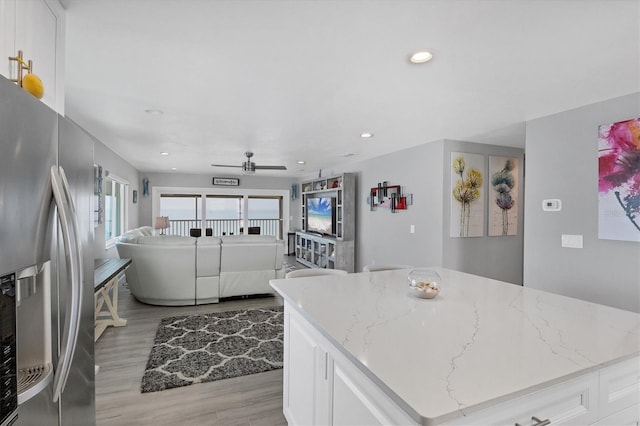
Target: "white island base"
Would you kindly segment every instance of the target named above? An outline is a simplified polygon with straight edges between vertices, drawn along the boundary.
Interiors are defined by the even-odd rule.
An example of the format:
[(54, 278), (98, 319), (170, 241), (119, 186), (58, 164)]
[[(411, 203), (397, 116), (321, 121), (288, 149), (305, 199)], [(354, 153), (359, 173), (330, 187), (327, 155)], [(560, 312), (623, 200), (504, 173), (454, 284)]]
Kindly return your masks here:
[[(300, 315), (296, 310), (285, 304), (285, 358), (283, 407), (285, 416), (290, 425), (427, 425), (440, 423), (413, 416), (402, 408)], [(447, 425), (560, 425), (638, 425), (640, 421), (640, 408), (638, 404), (639, 378), (639, 360), (635, 358), (566, 381), (494, 406), (469, 415), (441, 423)]]
[[(518, 350), (531, 349), (505, 331), (516, 326), (522, 339), (540, 339), (550, 344), (533, 358), (524, 356), (516, 366), (526, 372), (510, 370), (514, 365), (487, 362), (486, 370), (466, 370), (465, 358), (479, 357), (487, 360), (482, 343), (483, 315), (497, 307), (494, 299), (488, 312), (477, 300), (469, 305), (478, 315), (472, 340), (461, 330), (451, 338), (460, 340), (461, 349), (448, 362), (427, 364), (420, 370), (416, 358), (428, 363), (430, 354), (438, 354), (446, 342), (424, 334), (420, 321), (434, 306), (409, 298), (405, 289), (398, 293), (395, 282), (406, 272), (353, 274), (343, 277), (312, 277), (293, 280), (272, 280), (272, 286), (285, 298), (284, 413), (290, 425), (436, 425), (519, 425), (523, 426), (567, 424), (578, 425), (638, 425), (640, 421), (640, 361), (638, 357), (638, 315), (628, 312), (489, 280), (489, 286), (504, 285), (505, 301), (511, 305), (522, 302), (515, 310), (529, 319), (523, 323), (510, 318), (504, 322), (505, 329), (496, 331), (495, 349), (504, 346), (505, 335)], [(568, 321), (565, 325), (557, 313), (547, 312), (555, 323), (546, 329), (536, 322), (526, 303), (529, 297), (534, 297), (536, 310), (565, 303)], [(466, 308), (454, 305), (460, 295), (473, 298), (473, 290), (457, 294), (449, 287), (448, 301), (451, 311)], [(597, 327), (579, 338), (568, 338), (569, 328), (582, 327)], [(439, 269), (451, 285), (453, 279), (474, 277)], [(387, 312), (373, 300), (364, 300), (366, 293), (384, 297)], [(412, 345), (405, 340), (417, 337), (433, 340), (434, 345)], [(351, 309), (337, 301), (352, 294), (358, 297)], [(558, 359), (557, 365), (534, 361), (544, 358), (543, 351)], [(594, 347), (590, 350), (576, 340), (589, 339)], [(334, 304), (322, 299), (323, 292), (333, 296)], [(484, 374), (495, 377), (494, 381), (476, 380)], [(397, 310), (405, 301), (409, 306), (403, 314)], [(452, 372), (457, 370), (468, 373), (454, 378)], [(386, 357), (376, 356), (372, 351), (385, 351)], [(387, 341), (386, 347), (379, 345), (382, 335)], [(524, 325), (529, 324), (535, 333), (529, 333)], [(474, 289), (485, 279), (473, 281)], [(452, 406), (445, 403), (452, 399), (458, 402)], [(560, 336), (558, 342), (551, 341), (554, 335)], [(609, 345), (605, 350), (597, 345)], [(515, 298), (513, 292), (522, 294)]]

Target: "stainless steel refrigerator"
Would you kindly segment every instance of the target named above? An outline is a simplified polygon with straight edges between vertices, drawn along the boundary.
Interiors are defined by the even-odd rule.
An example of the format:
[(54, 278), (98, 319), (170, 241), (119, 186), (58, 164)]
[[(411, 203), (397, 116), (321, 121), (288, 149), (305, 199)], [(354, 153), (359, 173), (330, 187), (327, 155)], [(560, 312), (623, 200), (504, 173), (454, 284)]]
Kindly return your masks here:
[(92, 199), (93, 195), (93, 140), (72, 122), (62, 117), (14, 84), (0, 76), (0, 296), (0, 326), (2, 346), (0, 357), (1, 393), (1, 424), (32, 425), (95, 425), (93, 261)]

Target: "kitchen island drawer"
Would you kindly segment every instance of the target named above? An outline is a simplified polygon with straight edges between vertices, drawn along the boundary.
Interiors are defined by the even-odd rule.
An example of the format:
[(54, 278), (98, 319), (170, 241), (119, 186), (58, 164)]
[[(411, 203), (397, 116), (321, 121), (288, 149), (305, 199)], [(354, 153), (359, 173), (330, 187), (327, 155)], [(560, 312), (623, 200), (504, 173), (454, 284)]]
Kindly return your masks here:
[(598, 372), (593, 372), (585, 375), (550, 387), (492, 407), (445, 424), (456, 425), (483, 424), (481, 425), (514, 425), (527, 426), (552, 424), (557, 425), (588, 425), (598, 420)]
[(600, 377), (599, 406), (599, 417), (604, 418), (622, 410), (628, 407), (640, 404), (640, 359), (637, 357), (600, 370)]

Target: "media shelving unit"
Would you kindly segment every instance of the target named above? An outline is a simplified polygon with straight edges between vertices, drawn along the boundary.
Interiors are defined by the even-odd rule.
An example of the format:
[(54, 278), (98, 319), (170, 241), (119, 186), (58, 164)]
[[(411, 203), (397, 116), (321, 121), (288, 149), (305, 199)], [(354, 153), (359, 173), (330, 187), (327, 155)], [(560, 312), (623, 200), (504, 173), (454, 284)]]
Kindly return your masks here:
[(350, 272), (354, 272), (355, 262), (355, 219), (356, 197), (356, 175), (352, 173), (345, 173), (340, 175), (306, 181), (301, 184), (302, 202), (302, 230), (307, 229), (307, 199), (313, 197), (335, 194), (336, 198), (336, 225), (335, 236), (323, 236), (303, 231), (296, 232), (296, 242), (295, 246), (296, 260), (304, 265), (314, 268), (340, 269)]

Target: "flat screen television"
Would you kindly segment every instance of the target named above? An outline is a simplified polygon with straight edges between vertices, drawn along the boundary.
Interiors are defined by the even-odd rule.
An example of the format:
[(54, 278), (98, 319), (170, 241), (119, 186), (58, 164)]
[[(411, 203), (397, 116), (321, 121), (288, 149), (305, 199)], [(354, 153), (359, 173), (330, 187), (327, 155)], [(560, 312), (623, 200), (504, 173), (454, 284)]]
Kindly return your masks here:
[(336, 200), (335, 196), (331, 196), (323, 195), (324, 196), (312, 197), (307, 198), (307, 232), (314, 232), (325, 235), (335, 235), (336, 227), (336, 208), (335, 210)]

